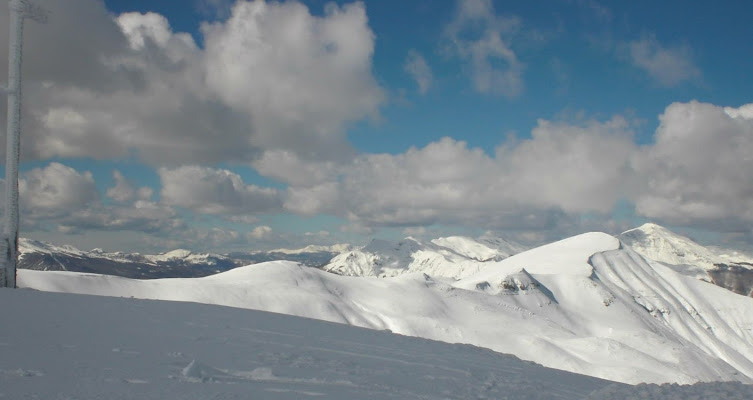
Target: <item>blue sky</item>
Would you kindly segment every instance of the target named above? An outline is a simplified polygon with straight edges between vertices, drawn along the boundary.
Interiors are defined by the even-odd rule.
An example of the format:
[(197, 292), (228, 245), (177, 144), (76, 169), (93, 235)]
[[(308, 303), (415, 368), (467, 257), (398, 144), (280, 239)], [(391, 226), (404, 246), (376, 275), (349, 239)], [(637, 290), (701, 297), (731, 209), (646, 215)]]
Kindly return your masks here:
[[(479, 235), (487, 232), (534, 244), (593, 229), (616, 233), (648, 220), (664, 224), (710, 243), (748, 248), (753, 240), (753, 181), (743, 172), (753, 165), (753, 107), (746, 107), (753, 92), (753, 46), (746, 1), (728, 1), (722, 6), (699, 2), (611, 2), (591, 0), (552, 0), (533, 2), (474, 0), (441, 1), (287, 2), (49, 0), (50, 24), (26, 26), (22, 201), (25, 212), (22, 235), (87, 248), (156, 251), (177, 247), (221, 251), (349, 242), (359, 244), (373, 237)], [(0, 46), (7, 46), (7, 33), (1, 32)]]

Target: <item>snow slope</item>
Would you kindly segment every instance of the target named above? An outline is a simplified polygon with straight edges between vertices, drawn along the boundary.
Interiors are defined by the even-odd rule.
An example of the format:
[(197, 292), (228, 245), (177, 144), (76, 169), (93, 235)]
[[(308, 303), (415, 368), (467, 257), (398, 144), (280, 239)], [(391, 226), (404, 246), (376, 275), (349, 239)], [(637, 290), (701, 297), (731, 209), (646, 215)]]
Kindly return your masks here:
[(537, 248), (489, 265), (481, 271), (451, 284), (420, 273), (383, 279), (340, 276), (288, 262), (272, 262), (243, 267), (209, 277), (194, 279), (168, 279), (144, 281), (104, 276), (57, 272), (19, 271), (19, 285), (41, 290), (196, 302), (270, 311), (308, 317), (448, 342), (474, 344), (536, 362), (546, 366), (622, 382), (681, 382), (726, 380), (753, 381), (753, 300), (677, 273), (657, 263), (647, 261), (613, 237), (602, 233), (589, 233)]
[(89, 400), (112, 399), (166, 400), (295, 399), (315, 398), (338, 399), (514, 399), (605, 400), (634, 398), (663, 400), (695, 398), (741, 400), (753, 397), (753, 386), (730, 383), (697, 384), (692, 386), (626, 385), (550, 369), (478, 347), (438, 342), (271, 313), (198, 304), (115, 298), (101, 298), (94, 301), (87, 296), (19, 290), (0, 289), (0, 303), (12, 306), (15, 312), (12, 324), (0, 324), (0, 399), (66, 399)]
[(109, 298), (93, 300), (87, 296), (0, 289), (0, 303), (14, 307), (14, 324), (0, 324), (0, 399), (138, 399), (142, 400), (197, 399), (460, 399), (475, 398), (582, 399), (595, 390), (619, 390), (623, 385), (546, 368), (487, 350), (465, 345), (454, 345), (312, 320), (262, 312), (196, 304)]
[(488, 266), (488, 262), (501, 260), (521, 250), (522, 246), (499, 239), (495, 241), (488, 240), (486, 244), (467, 237), (454, 236), (436, 239), (429, 242), (423, 242), (411, 237), (406, 238), (396, 243), (378, 239), (374, 240), (364, 247), (336, 255), (322, 270), (345, 276), (392, 277), (408, 273), (422, 272), (437, 277), (457, 279), (471, 275)]

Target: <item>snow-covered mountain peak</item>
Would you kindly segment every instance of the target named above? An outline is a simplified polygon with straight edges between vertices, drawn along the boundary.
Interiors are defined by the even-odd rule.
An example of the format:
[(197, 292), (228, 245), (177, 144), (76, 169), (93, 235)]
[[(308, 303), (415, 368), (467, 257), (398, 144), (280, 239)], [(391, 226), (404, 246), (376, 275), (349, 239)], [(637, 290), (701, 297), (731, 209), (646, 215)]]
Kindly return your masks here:
[[(695, 242), (689, 238), (675, 233), (659, 225), (652, 223), (647, 223), (641, 226), (622, 233), (620, 239), (642, 255), (653, 260), (675, 265), (688, 265), (700, 267), (707, 270), (715, 268), (715, 265), (732, 262), (745, 262), (750, 260), (731, 260), (728, 254), (736, 254), (732, 252), (720, 252), (714, 251)], [(724, 253), (726, 257), (719, 254)]]
[(328, 245), (308, 245), (302, 248), (292, 249), (284, 248), (276, 249), (268, 251), (268, 253), (297, 254), (312, 253), (322, 252), (331, 253), (340, 253), (353, 250), (353, 246), (349, 244), (345, 243), (338, 243), (340, 244)]
[(488, 266), (491, 262), (505, 258), (510, 255), (469, 238), (456, 236), (424, 242), (411, 236), (396, 242), (379, 239), (375, 239), (361, 249), (355, 249), (336, 256), (323, 269), (328, 272), (349, 276), (392, 277), (406, 273), (423, 272), (435, 277), (458, 279), (471, 275)]
[(155, 262), (165, 261), (169, 261), (177, 259), (184, 259), (193, 253), (189, 250), (181, 249), (177, 249), (168, 252), (156, 255), (147, 255), (146, 257), (151, 260)]
[(447, 237), (441, 237), (430, 241), (435, 244), (452, 250), (470, 259), (473, 259), (479, 261), (500, 260), (510, 256), (512, 254), (506, 254), (485, 244), (468, 237), (462, 236), (451, 236)]
[(458, 282), (458, 286), (470, 289), (474, 289), (480, 284), (504, 281), (509, 276), (525, 270), (525, 274), (562, 276), (569, 275), (584, 277), (591, 277), (593, 269), (589, 262), (590, 257), (594, 254), (601, 252), (619, 249), (621, 245), (618, 239), (605, 233), (595, 232), (582, 234), (568, 238), (523, 252), (491, 265), (487, 268)]
[(19, 238), (19, 254), (22, 255), (26, 253), (36, 252), (46, 254), (64, 253), (71, 255), (81, 255), (86, 253), (72, 246), (68, 245), (57, 246), (46, 242), (23, 238)]

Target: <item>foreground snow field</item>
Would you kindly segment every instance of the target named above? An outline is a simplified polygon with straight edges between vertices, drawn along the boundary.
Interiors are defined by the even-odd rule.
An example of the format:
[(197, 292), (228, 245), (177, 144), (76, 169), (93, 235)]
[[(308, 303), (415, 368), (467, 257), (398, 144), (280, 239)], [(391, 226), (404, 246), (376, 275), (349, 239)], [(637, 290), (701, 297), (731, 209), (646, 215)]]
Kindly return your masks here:
[(658, 263), (649, 262), (610, 235), (591, 232), (528, 251), (491, 264), (483, 270), (460, 281), (437, 279), (418, 273), (386, 279), (339, 276), (289, 262), (275, 262), (252, 265), (200, 279), (168, 279), (144, 281), (96, 275), (61, 272), (19, 271), (19, 285), (47, 291), (199, 302), (302, 316), (454, 343), (468, 343), (540, 363), (545, 366), (626, 383), (691, 383), (699, 381), (753, 381), (753, 300), (678, 273)]
[(465, 345), (454, 345), (312, 320), (262, 312), (196, 304), (44, 293), (25, 290), (0, 290), (0, 300), (4, 306), (14, 310), (13, 324), (0, 325), (0, 398), (17, 399), (293, 399), (321, 397), (335, 399), (487, 398), (582, 399), (594, 390), (605, 388), (609, 382), (546, 368), (488, 350)]
[(714, 383), (680, 387), (675, 385), (641, 385), (635, 387), (551, 369), (478, 347), (437, 342), (285, 315), (200, 304), (48, 293), (26, 290), (0, 289), (0, 302), (6, 310), (13, 310), (11, 323), (0, 324), (0, 399), (94, 400), (113, 399), (167, 400), (172, 399), (296, 399), (315, 398), (338, 399), (616, 399), (636, 398), (661, 400), (697, 398), (712, 399), (750, 399), (753, 395), (753, 387), (737, 383)]

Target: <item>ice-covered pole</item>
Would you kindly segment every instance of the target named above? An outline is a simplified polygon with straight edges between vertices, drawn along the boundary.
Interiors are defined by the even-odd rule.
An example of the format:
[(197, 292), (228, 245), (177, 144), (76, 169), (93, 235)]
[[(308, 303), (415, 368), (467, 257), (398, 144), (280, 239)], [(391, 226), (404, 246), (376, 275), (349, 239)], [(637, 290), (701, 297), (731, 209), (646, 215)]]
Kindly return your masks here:
[(8, 81), (6, 88), (7, 96), (6, 166), (5, 193), (5, 217), (2, 241), (0, 245), (0, 262), (2, 266), (2, 287), (16, 288), (16, 269), (18, 254), (19, 203), (18, 184), (18, 168), (20, 149), (22, 80), (21, 76), (23, 33), (23, 25), (24, 19), (29, 18), (42, 22), (47, 19), (44, 10), (25, 0), (9, 0), (10, 11), (9, 58)]

